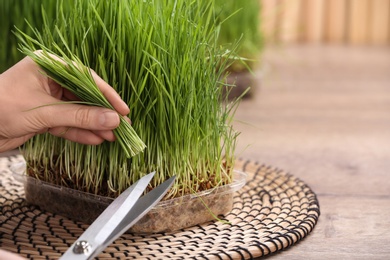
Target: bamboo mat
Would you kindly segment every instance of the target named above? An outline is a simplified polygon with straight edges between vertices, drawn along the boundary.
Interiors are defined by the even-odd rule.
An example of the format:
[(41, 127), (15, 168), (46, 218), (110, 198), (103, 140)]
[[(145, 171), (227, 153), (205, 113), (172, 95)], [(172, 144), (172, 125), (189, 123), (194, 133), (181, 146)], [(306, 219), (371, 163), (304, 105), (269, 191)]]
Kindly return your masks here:
[[(314, 229), (320, 214), (319, 205), (316, 195), (305, 183), (291, 175), (275, 168), (250, 161), (238, 160), (236, 164), (236, 169), (246, 172), (248, 176), (247, 184), (237, 192), (234, 198), (233, 210), (224, 217), (229, 224), (214, 221), (176, 232), (146, 235), (124, 234), (96, 258), (99, 259), (250, 259), (263, 256), (288, 248), (306, 237)], [(89, 226), (45, 211), (25, 203), (23, 185), (14, 180), (9, 169), (11, 164), (23, 160), (20, 155), (0, 158), (0, 248), (17, 253), (30, 259), (58, 259), (67, 249), (82, 233)]]

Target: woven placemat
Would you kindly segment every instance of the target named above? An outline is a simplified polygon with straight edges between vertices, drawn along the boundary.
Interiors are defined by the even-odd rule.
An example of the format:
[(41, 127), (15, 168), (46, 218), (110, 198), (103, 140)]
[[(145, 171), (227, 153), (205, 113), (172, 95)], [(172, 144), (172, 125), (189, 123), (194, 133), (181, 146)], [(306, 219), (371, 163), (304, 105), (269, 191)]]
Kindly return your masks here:
[[(249, 174), (247, 184), (235, 194), (233, 210), (224, 217), (230, 224), (212, 221), (204, 224), (172, 233), (155, 234), (142, 236), (124, 234), (103, 252), (99, 255), (98, 259), (250, 259), (267, 255), (284, 249), (296, 243), (306, 237), (313, 229), (316, 224), (320, 214), (318, 201), (314, 192), (303, 182), (293, 176), (271, 167), (239, 159), (236, 164), (236, 168)], [(22, 161), (22, 157), (19, 155), (0, 158), (0, 248), (18, 253), (30, 259), (58, 259), (88, 226), (48, 212), (42, 211), (35, 206), (27, 205), (24, 199), (24, 190), (22, 185), (14, 180), (9, 169), (10, 163)]]

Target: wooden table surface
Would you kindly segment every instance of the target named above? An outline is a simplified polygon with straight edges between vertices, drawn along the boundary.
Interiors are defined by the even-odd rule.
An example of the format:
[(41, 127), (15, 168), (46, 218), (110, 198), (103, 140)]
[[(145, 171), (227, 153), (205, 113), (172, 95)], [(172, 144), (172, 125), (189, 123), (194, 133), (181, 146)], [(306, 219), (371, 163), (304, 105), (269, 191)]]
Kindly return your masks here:
[(242, 102), (236, 114), (235, 125), (236, 129), (241, 132), (237, 152), (238, 156), (260, 162), (280, 168), (298, 177), (307, 183), (318, 196), (321, 210), (319, 221), (311, 234), (302, 241), (285, 251), (266, 258), (275, 259), (390, 259), (390, 83), (390, 48), (379, 48), (332, 46), (290, 46), (269, 49), (264, 53), (262, 66), (257, 69), (258, 84), (254, 89), (254, 96)]
[(290, 46), (268, 49), (263, 58), (263, 65), (257, 71), (259, 82), (255, 89), (253, 98), (242, 102), (236, 114), (235, 127), (241, 132), (237, 153), (242, 157), (251, 159), (283, 169), (306, 182), (318, 196), (321, 212), (318, 224), (307, 238), (287, 250), (269, 257), (273, 259), (390, 259), (390, 48), (380, 48), (333, 46)]

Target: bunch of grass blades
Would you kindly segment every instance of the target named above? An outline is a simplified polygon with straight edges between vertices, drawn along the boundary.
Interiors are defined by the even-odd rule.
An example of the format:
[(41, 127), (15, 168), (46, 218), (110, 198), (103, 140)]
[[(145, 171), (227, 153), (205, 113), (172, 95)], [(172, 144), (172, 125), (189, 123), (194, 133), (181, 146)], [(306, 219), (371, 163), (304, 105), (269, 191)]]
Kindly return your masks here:
[[(43, 46), (36, 42), (43, 50), (39, 51), (33, 51), (34, 45), (29, 44), (25, 41), (25, 45), (21, 48), (22, 52), (30, 57), (44, 70), (48, 77), (49, 77), (59, 84), (73, 93), (83, 101), (78, 103), (82, 103), (82, 104), (105, 107), (114, 110), (113, 106), (106, 99), (96, 84), (89, 68), (83, 65), (79, 59), (73, 55), (69, 57), (55, 44), (56, 49), (61, 55), (61, 59), (56, 56)], [(124, 117), (120, 115), (120, 124), (114, 131), (117, 141), (120, 145), (126, 157), (134, 156), (145, 149), (145, 145), (128, 122), (124, 118)], [(30, 43), (35, 41), (25, 34), (24, 37), (29, 40)], [(67, 44), (63, 42), (65, 46)]]
[[(58, 1), (55, 22), (49, 22), (43, 9), (43, 28), (33, 28), (34, 37), (30, 37), (20, 31), (16, 32), (21, 42), (21, 50), (35, 60), (50, 77), (79, 95), (80, 99), (90, 104), (109, 106), (96, 89), (87, 67), (91, 68), (113, 87), (130, 107), (130, 115), (134, 132), (122, 119), (123, 127), (117, 137), (125, 142), (104, 143), (98, 146), (92, 146), (77, 144), (46, 134), (36, 136), (23, 147), (23, 152), (28, 165), (28, 174), (45, 181), (104, 196), (115, 197), (127, 187), (149, 172), (156, 171), (151, 189), (176, 174), (176, 182), (165, 199), (173, 198), (227, 184), (232, 181), (235, 145), (238, 134), (233, 130), (231, 123), (238, 102), (221, 102), (223, 84), (220, 80), (227, 66), (229, 53), (217, 45), (218, 34), (213, 1), (161, 0), (136, 1), (128, 0), (100, 1), (96, 0), (74, 1), (70, 8), (67, 1)], [(135, 132), (146, 145), (145, 151), (129, 158), (131, 151), (125, 152), (127, 147), (136, 147), (131, 141)], [(50, 53), (63, 59), (65, 65), (52, 59)], [(44, 50), (39, 55), (35, 55), (38, 49)], [(136, 151), (142, 150), (142, 144), (137, 141), (140, 145)], [(130, 136), (129, 140), (124, 140), (126, 136)]]

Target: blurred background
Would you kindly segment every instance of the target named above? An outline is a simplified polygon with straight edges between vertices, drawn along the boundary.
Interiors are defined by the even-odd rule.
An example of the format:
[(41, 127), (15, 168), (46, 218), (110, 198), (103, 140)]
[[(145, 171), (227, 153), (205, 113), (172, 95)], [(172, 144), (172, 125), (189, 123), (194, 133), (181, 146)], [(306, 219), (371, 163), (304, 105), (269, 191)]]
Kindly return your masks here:
[[(385, 117), (389, 103), (390, 71), (390, 0), (260, 0), (260, 13), (257, 21), (259, 34), (258, 43), (259, 49), (255, 52), (256, 60), (252, 66), (255, 78), (237, 114), (237, 126), (245, 133), (240, 137), (244, 140), (248, 136), (248, 148), (241, 141), (242, 154), (248, 157), (261, 159), (266, 154), (258, 154), (260, 150), (264, 152), (266, 143), (281, 143), (287, 144), (294, 140), (275, 141), (292, 135), (291, 123), (295, 123), (294, 129), (301, 126), (307, 139), (309, 134), (318, 134), (328, 128), (337, 128), (336, 122), (352, 132), (371, 127), (378, 131), (380, 127), (388, 123)], [(276, 135), (274, 128), (267, 133), (264, 128), (272, 126), (276, 128), (278, 124), (283, 132)], [(345, 124), (353, 119), (358, 126)], [(372, 122), (377, 118), (381, 116), (382, 122)], [(373, 131), (366, 131), (367, 136), (373, 136)], [(250, 129), (254, 131), (249, 134), (244, 134)], [(277, 138), (270, 141), (271, 135)], [(255, 139), (252, 135), (261, 135)], [(333, 135), (328, 130), (328, 137)]]
[(268, 43), (314, 43), (337, 44), (362, 45), (390, 45), (390, 1), (386, 0), (261, 0), (262, 7), (261, 14), (261, 28)]
[(305, 241), (274, 257), (282, 259), (355, 259), (386, 259), (390, 254), (390, 249), (386, 244), (390, 239), (390, 172), (390, 0), (261, 0), (259, 26), (263, 47), (258, 54), (258, 62), (255, 67), (255, 84), (251, 84), (251, 91), (242, 102), (236, 114), (235, 123), (236, 129), (241, 132), (237, 152), (240, 157), (276, 167), (292, 174), (305, 181), (319, 197), (321, 216), (315, 229)]

